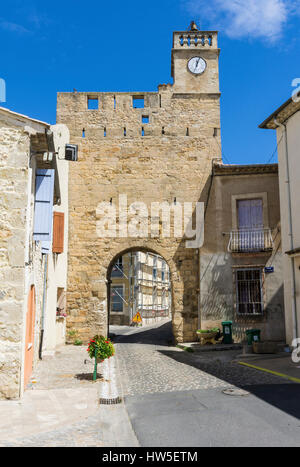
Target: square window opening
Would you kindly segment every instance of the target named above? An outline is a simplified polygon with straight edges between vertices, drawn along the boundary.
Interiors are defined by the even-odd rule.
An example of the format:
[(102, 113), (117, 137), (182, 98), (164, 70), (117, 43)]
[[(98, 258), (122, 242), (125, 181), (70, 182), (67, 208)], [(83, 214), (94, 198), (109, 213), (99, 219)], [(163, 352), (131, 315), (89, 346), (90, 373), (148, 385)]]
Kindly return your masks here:
[(98, 98), (92, 97), (88, 97), (88, 110), (98, 110), (99, 106), (99, 103)]
[(149, 116), (142, 116), (142, 123), (145, 124), (149, 124)]
[(133, 108), (137, 109), (138, 108), (144, 108), (144, 96), (133, 96)]

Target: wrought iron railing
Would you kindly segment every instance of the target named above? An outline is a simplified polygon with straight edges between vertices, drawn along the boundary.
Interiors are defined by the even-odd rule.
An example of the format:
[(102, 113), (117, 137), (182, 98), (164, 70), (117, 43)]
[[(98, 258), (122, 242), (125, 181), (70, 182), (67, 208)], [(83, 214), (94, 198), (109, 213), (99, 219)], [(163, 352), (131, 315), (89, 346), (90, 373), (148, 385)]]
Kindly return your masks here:
[(239, 230), (234, 230), (230, 232), (230, 238), (228, 246), (228, 252), (242, 252), (246, 253), (251, 252), (268, 251), (273, 249), (273, 241), (271, 229), (243, 229)]

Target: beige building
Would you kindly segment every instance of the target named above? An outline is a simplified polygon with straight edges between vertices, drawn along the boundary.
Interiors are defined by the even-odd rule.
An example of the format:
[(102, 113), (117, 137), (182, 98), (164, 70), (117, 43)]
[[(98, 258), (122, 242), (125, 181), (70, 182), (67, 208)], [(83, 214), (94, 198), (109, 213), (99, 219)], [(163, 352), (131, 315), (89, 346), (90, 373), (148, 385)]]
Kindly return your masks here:
[(300, 220), (299, 211), (300, 189), (300, 167), (299, 158), (300, 136), (300, 96), (288, 100), (261, 124), (259, 128), (271, 129), (276, 130), (277, 134), (278, 152), (281, 218), (283, 261), (284, 292), (285, 302), (286, 340), (290, 346), (298, 346), (293, 340), (300, 337)]
[(278, 164), (260, 165), (226, 165), (215, 163), (213, 167), (210, 187), (205, 216), (205, 241), (200, 253), (200, 301), (199, 328), (206, 329), (214, 327), (222, 328), (221, 322), (229, 320), (233, 322), (233, 337), (236, 343), (246, 341), (246, 329), (261, 329), (261, 340), (285, 343), (282, 264), (278, 175)]
[[(64, 160), (65, 145), (69, 138), (68, 129), (63, 125), (52, 126), (0, 107), (0, 177), (1, 197), (0, 220), (1, 224), (0, 241), (0, 390), (0, 398), (19, 398), (29, 382), (35, 362), (44, 350), (52, 349), (64, 339), (61, 323), (57, 323), (56, 315), (58, 287), (66, 289), (66, 249), (62, 254), (62, 240), (67, 222), (67, 206), (68, 162)], [(58, 222), (53, 212), (60, 212)], [(65, 249), (68, 244), (65, 238)]]
[(112, 325), (131, 325), (139, 312), (141, 319), (140, 325), (152, 324), (171, 317), (171, 287), (169, 267), (164, 259), (158, 255), (150, 252), (143, 252), (136, 251), (126, 254), (118, 258), (112, 269), (111, 276), (110, 312), (109, 323)]
[[(164, 202), (173, 207), (191, 203), (204, 202), (206, 198), (213, 159), (221, 157), (219, 68), (219, 50), (216, 31), (201, 31), (195, 30), (174, 32), (171, 56), (171, 72), (174, 84), (159, 84), (157, 92), (88, 92), (58, 93), (57, 122), (65, 124), (69, 127), (71, 141), (79, 146), (79, 161), (70, 167), (69, 188), (69, 207), (70, 211), (68, 289), (67, 297), (68, 309), (68, 335), (70, 343), (75, 335), (86, 343), (93, 335), (107, 332), (109, 306), (108, 302), (110, 270), (119, 256), (131, 251), (150, 251), (164, 258), (170, 269), (172, 288), (172, 309), (173, 333), (176, 341), (195, 341), (198, 323), (199, 303), (199, 252), (197, 248), (187, 248), (185, 235), (164, 236), (162, 222), (156, 235), (151, 235), (146, 218), (143, 227), (147, 228), (138, 236), (130, 235), (119, 216), (119, 207), (126, 197), (128, 204), (143, 202), (150, 213), (152, 202)], [(105, 237), (101, 230), (103, 202), (111, 205), (116, 211), (117, 221)], [(133, 217), (137, 205), (131, 212)], [(171, 232), (175, 229), (172, 223)]]

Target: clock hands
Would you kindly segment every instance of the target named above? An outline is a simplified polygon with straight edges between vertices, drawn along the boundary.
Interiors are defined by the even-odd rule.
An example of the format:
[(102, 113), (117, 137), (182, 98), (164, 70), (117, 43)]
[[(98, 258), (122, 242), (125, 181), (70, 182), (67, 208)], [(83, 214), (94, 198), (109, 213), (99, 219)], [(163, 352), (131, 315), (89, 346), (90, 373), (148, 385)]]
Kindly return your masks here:
[(191, 72), (195, 74), (202, 74), (205, 70), (206, 66), (206, 62), (200, 57), (192, 57), (194, 58), (190, 59), (189, 64), (188, 66)]

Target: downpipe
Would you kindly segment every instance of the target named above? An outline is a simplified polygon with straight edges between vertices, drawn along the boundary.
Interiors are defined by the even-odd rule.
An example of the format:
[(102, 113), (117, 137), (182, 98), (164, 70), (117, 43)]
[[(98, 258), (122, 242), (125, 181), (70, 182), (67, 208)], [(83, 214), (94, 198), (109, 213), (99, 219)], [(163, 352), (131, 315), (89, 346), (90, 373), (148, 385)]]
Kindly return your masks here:
[(42, 355), (43, 343), (44, 333), (45, 313), (46, 302), (47, 290), (47, 282), (48, 262), (48, 255), (45, 255), (44, 274), (43, 298), (41, 322), (40, 343), (39, 348), (39, 359), (42, 360)]

